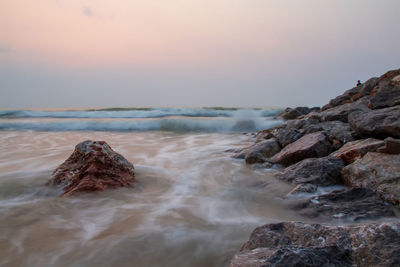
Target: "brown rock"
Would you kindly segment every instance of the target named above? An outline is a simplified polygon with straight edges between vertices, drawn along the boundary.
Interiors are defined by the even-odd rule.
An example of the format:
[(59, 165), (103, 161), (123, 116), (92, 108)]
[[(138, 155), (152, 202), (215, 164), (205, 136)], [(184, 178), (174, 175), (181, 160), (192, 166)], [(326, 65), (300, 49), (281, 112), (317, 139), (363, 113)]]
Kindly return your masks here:
[(75, 149), (71, 156), (53, 172), (51, 180), (47, 184), (61, 187), (63, 192), (61, 196), (69, 196), (81, 192), (103, 191), (110, 188), (115, 188), (128, 186), (132, 186), (135, 181), (134, 166), (118, 153), (114, 152), (106, 142), (102, 141), (92, 141), (88, 140), (76, 145)]
[(371, 96), (369, 106), (373, 109), (375, 109), (395, 106), (400, 104), (400, 79), (396, 78), (400, 75), (400, 69), (394, 70), (388, 72), (380, 77), (378, 81), (376, 86), (371, 93)]
[(358, 140), (350, 142), (347, 143), (338, 150), (332, 153), (330, 156), (340, 159), (347, 164), (349, 164), (353, 162), (357, 159), (362, 157), (363, 156), (368, 152), (376, 152), (378, 148), (383, 146), (384, 145), (384, 141), (376, 139), (370, 138), (366, 139)]
[(400, 140), (389, 137), (384, 140), (385, 144), (385, 146), (378, 149), (377, 152), (381, 153), (394, 154), (400, 154)]
[(356, 111), (368, 111), (368, 103), (362, 99), (361, 99), (355, 102), (348, 103), (330, 108), (323, 111), (313, 115), (321, 121), (336, 121), (348, 122), (348, 115)]
[(376, 192), (382, 199), (394, 205), (398, 205), (400, 198), (400, 155), (393, 155), (373, 152), (369, 152), (362, 158), (345, 167), (342, 171), (342, 178), (346, 184), (352, 187), (360, 187), (369, 188)]
[(290, 144), (285, 147), (277, 154), (271, 158), (271, 162), (286, 165), (290, 165), (297, 162), (307, 158), (317, 158), (325, 156), (329, 154), (331, 149), (331, 145), (326, 135), (322, 132), (317, 132), (315, 133), (307, 134), (295, 142)]
[(343, 226), (327, 226), (319, 224), (307, 224), (296, 222), (285, 222), (283, 223), (269, 224), (256, 228), (252, 233), (249, 240), (243, 245), (241, 251), (234, 256), (230, 265), (231, 267), (248, 266), (328, 266), (400, 266), (400, 222), (376, 223), (371, 223)]

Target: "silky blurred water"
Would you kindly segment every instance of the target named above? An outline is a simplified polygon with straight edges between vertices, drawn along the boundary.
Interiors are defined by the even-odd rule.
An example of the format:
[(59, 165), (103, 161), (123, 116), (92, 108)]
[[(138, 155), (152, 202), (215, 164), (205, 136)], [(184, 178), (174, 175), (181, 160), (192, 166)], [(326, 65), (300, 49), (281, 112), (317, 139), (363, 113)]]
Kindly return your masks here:
[[(246, 145), (250, 137), (237, 133), (192, 133), (182, 134), (166, 132), (63, 132), (1, 131), (0, 139), (0, 265), (5, 266), (222, 266), (227, 264), (232, 256), (247, 238), (254, 227), (269, 222), (296, 219), (296, 215), (281, 206), (281, 198), (292, 188), (272, 178), (273, 170), (248, 168), (242, 161), (233, 159), (225, 150)], [(127, 188), (91, 194), (83, 194), (69, 198), (59, 198), (59, 190), (44, 186), (52, 171), (71, 154), (76, 144), (87, 139), (107, 141), (112, 148), (134, 163), (138, 182), (136, 188)]]

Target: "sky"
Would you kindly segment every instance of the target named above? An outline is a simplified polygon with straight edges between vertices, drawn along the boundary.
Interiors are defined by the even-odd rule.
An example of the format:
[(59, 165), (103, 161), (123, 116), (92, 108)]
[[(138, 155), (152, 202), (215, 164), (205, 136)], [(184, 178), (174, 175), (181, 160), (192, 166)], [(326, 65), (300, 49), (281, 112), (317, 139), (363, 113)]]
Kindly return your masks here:
[(400, 67), (400, 0), (169, 0), (0, 0), (0, 108), (145, 107), (186, 107), (193, 106), (258, 107), (320, 106), (355, 85), (358, 79), (362, 81)]

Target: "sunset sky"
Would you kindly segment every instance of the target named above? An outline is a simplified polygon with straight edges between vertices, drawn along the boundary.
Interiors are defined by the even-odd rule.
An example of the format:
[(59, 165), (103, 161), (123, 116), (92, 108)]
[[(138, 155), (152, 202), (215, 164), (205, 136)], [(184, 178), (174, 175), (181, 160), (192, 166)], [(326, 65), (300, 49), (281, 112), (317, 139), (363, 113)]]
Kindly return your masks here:
[(278, 0), (93, 0), (0, 0), (0, 108), (61, 107), (225, 106), (260, 107), (273, 106), (322, 105), (335, 96), (355, 85), (356, 81), (379, 75), (390, 69), (400, 68), (400, 1), (396, 0)]

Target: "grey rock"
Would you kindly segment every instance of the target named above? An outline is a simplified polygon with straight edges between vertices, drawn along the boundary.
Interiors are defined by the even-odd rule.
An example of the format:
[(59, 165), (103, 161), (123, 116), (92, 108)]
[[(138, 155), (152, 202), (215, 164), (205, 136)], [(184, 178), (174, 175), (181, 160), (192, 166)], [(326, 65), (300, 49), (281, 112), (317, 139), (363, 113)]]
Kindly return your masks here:
[(321, 121), (334, 121), (336, 120), (344, 122), (348, 122), (348, 116), (352, 113), (358, 111), (369, 111), (368, 104), (364, 99), (357, 100), (359, 101), (344, 104), (327, 109), (313, 116), (314, 118), (318, 118)]
[(398, 138), (400, 137), (400, 106), (395, 106), (393, 107), (368, 111), (363, 111), (354, 112), (349, 115), (349, 123), (352, 130), (361, 136), (381, 138), (391, 137)]
[(376, 193), (369, 189), (363, 188), (357, 188), (347, 189), (336, 190), (326, 194), (313, 197), (307, 200), (300, 201), (296, 199), (296, 203), (291, 205), (291, 208), (298, 211), (303, 216), (310, 218), (322, 218), (328, 221), (335, 220), (348, 220), (357, 221), (369, 219), (375, 219), (383, 217), (396, 217), (391, 206), (387, 204), (376, 195)]
[[(317, 266), (315, 265), (290, 265), (291, 261), (285, 261), (285, 265), (278, 264), (272, 265), (270, 263), (279, 262), (279, 258), (286, 258), (282, 255), (296, 255), (301, 258), (309, 258), (307, 255), (313, 254), (314, 249), (320, 249), (325, 248), (328, 250), (319, 250), (328, 252), (316, 258), (318, 266), (400, 266), (400, 222), (374, 223), (369, 223), (341, 226), (329, 226), (318, 224), (308, 224), (296, 222), (283, 222), (285, 223), (268, 224), (256, 228), (252, 233), (248, 241), (242, 246), (241, 251), (234, 256), (230, 265), (231, 267), (248, 266)], [(336, 255), (337, 262), (328, 255), (330, 250), (332, 256)], [(337, 247), (331, 251), (330, 247)], [(287, 254), (281, 253), (286, 251)], [(280, 253), (277, 252), (281, 249)]]
[(309, 183), (317, 185), (333, 185), (342, 183), (341, 176), (341, 170), (343, 169), (344, 165), (340, 159), (324, 157), (325, 158), (311, 158), (305, 159), (293, 165), (286, 168), (283, 173), (277, 175), (278, 178), (294, 184), (300, 184)]
[(400, 195), (400, 155), (395, 155), (372, 152), (369, 152), (362, 158), (345, 167), (342, 171), (342, 180), (348, 185), (352, 187), (360, 187), (369, 188), (374, 191), (384, 200), (394, 205), (399, 205)]
[(272, 139), (265, 140), (257, 143), (247, 149), (247, 154), (246, 152), (245, 160), (247, 164), (262, 163), (277, 153), (281, 150), (281, 148), (279, 144), (276, 140), (277, 139), (272, 138)]

